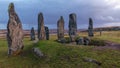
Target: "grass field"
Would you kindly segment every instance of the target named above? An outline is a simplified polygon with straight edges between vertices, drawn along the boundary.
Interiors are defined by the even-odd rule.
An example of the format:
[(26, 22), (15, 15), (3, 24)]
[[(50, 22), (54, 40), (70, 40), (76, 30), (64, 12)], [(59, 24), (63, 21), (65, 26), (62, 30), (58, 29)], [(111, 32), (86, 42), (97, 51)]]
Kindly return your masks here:
[[(24, 41), (25, 48), (24, 48), (23, 52), (24, 53), (19, 56), (8, 57), (7, 54), (7, 44), (6, 39), (0, 39), (0, 68), (98, 68), (99, 66), (93, 63), (88, 62), (84, 62), (83, 59), (84, 58), (89, 58), (94, 59), (102, 63), (103, 64), (99, 67), (102, 68), (120, 68), (120, 51), (116, 50), (105, 49), (103, 50), (97, 50), (93, 49), (96, 47), (92, 46), (85, 46), (79, 45), (81, 46), (75, 45), (67, 45), (58, 43), (54, 41), (56, 38), (56, 36), (52, 34), (49, 41), (41, 41), (35, 44), (33, 44), (33, 42), (28, 39), (30, 38), (25, 38)], [(120, 43), (120, 31), (115, 31), (111, 32), (103, 32), (101, 37), (100, 35), (99, 37), (99, 32), (95, 33), (95, 38), (98, 38), (103, 40), (110, 41), (118, 43)], [(31, 50), (33, 46), (38, 47), (42, 50), (41, 51), (45, 54), (45, 57), (41, 58), (39, 58), (33, 54)], [(80, 33), (80, 36), (87, 36), (87, 34), (85, 33)]]
[[(103, 31), (101, 36), (100, 37), (100, 32), (94, 32), (95, 38), (99, 38), (100, 39), (109, 41), (113, 42), (120, 43), (120, 31)], [(87, 33), (85, 32), (81, 32), (83, 33), (79, 33), (79, 36), (87, 36)]]

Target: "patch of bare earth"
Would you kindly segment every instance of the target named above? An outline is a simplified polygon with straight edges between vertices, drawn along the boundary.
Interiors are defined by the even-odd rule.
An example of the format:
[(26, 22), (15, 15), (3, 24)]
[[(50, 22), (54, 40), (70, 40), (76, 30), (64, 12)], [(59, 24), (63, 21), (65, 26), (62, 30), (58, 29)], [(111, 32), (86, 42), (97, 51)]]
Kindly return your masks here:
[(95, 46), (95, 48), (93, 49), (97, 50), (110, 49), (116, 50), (120, 50), (120, 44), (108, 41), (107, 41), (105, 46)]

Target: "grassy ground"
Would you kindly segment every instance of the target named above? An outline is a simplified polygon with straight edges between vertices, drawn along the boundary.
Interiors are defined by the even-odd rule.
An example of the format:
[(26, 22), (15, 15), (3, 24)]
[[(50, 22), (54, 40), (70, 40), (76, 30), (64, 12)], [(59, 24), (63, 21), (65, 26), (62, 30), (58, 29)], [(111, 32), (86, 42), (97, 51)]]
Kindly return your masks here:
[[(120, 51), (107, 49), (103, 50), (97, 50), (93, 49), (96, 47), (92, 46), (78, 46), (61, 44), (54, 41), (56, 38), (55, 34), (50, 37), (52, 39), (48, 41), (41, 41), (36, 44), (33, 45), (32, 41), (29, 41), (29, 39), (24, 39), (25, 49), (24, 47), (23, 54), (19, 56), (8, 57), (7, 54), (7, 43), (5, 39), (0, 39), (0, 68), (98, 68), (98, 65), (94, 64), (95, 63), (85, 62), (84, 63), (83, 58), (90, 58), (95, 59), (100, 62), (102, 63), (101, 68), (120, 68)], [(111, 41), (115, 42), (120, 43), (120, 38), (119, 40), (120, 34), (120, 32), (116, 31), (118, 32), (103, 32), (103, 35), (101, 36), (99, 36), (99, 33), (95, 33), (95, 37), (105, 40)], [(41, 50), (45, 55), (45, 57), (43, 58), (39, 58), (34, 55), (31, 50), (33, 46), (39, 47)], [(81, 32), (81, 36), (86, 36), (86, 34), (82, 34)], [(117, 37), (117, 41), (116, 39)]]
[[(99, 38), (100, 39), (109, 41), (113, 42), (120, 43), (120, 31), (103, 31), (101, 36), (100, 37), (100, 32), (94, 32), (95, 38)], [(87, 33), (85, 32), (83, 32), (78, 35), (80, 36), (87, 36)]]
[[(107, 32), (102, 32), (102, 36), (95, 36), (98, 38), (110, 41), (118, 43), (120, 43), (120, 31), (109, 31)], [(95, 34), (98, 35), (98, 33)]]

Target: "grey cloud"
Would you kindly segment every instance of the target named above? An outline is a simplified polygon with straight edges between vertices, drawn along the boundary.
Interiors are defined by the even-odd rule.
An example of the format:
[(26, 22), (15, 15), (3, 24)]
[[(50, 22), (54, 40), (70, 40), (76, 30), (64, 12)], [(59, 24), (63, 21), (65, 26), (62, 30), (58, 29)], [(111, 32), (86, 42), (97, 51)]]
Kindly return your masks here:
[[(52, 28), (56, 28), (56, 23), (60, 16), (63, 16), (65, 20), (65, 28), (68, 29), (69, 15), (71, 13), (75, 13), (77, 14), (77, 18), (78, 28), (82, 29), (85, 28), (87, 29), (88, 27), (88, 18), (91, 17), (93, 18), (94, 22), (94, 27), (106, 26), (104, 25), (114, 23), (119, 23), (120, 19), (120, 15), (119, 14), (120, 10), (118, 9), (114, 9), (113, 4), (111, 5), (104, 0), (70, 0), (72, 1), (64, 0), (28, 0), (15, 1), (11, 0), (15, 3), (15, 8), (23, 24), (26, 24), (24, 25), (23, 25), (26, 30), (26, 28), (28, 29), (32, 27), (33, 25), (37, 30), (37, 17), (39, 12), (42, 12), (44, 15), (45, 25), (52, 29)], [(1, 7), (0, 8), (0, 18), (1, 22), (0, 23), (4, 23), (7, 24), (8, 18), (7, 9), (8, 5), (11, 1), (10, 0), (5, 2), (4, 0), (4, 2), (1, 0), (0, 2), (0, 6), (3, 6)], [(115, 24), (118, 25), (120, 26), (119, 24)]]

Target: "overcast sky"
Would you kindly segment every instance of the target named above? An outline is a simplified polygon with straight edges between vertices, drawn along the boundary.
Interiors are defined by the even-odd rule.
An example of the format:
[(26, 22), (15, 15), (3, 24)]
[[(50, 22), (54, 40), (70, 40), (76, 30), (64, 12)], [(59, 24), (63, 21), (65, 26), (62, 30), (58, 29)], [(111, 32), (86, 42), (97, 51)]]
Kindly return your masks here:
[(120, 26), (120, 0), (0, 0), (0, 29), (6, 29), (6, 26), (8, 22), (8, 6), (10, 2), (13, 2), (15, 4), (15, 8), (16, 12), (18, 15), (22, 23), (24, 29), (31, 29), (31, 27), (35, 27), (33, 28), (37, 29), (37, 25), (38, 21), (37, 22), (38, 13), (42, 12), (44, 16), (44, 21), (45, 25), (49, 27), (50, 29), (57, 28), (57, 22), (61, 15), (62, 17), (63, 15), (65, 22), (65, 28), (68, 29), (69, 18), (69, 14), (72, 13), (76, 13), (77, 17), (77, 25), (79, 29), (88, 28), (88, 20), (90, 16), (93, 19), (94, 23), (94, 27), (98, 27), (113, 26)]

